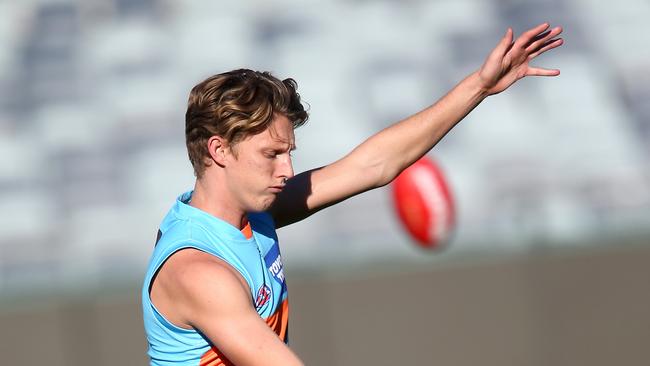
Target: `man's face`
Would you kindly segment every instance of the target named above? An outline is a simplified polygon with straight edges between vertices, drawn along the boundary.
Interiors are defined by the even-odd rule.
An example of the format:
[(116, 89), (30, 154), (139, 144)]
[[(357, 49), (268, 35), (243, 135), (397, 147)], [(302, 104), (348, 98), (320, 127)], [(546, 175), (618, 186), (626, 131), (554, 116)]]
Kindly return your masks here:
[(226, 168), (227, 174), (227, 182), (229, 189), (238, 206), (248, 212), (256, 212), (263, 211), (269, 208), (284, 187), (286, 179), (293, 177), (293, 170), (290, 152), (295, 149), (295, 138), (292, 124), (286, 116), (277, 115), (267, 130), (259, 134), (247, 137), (233, 147), (234, 151), (230, 151)]

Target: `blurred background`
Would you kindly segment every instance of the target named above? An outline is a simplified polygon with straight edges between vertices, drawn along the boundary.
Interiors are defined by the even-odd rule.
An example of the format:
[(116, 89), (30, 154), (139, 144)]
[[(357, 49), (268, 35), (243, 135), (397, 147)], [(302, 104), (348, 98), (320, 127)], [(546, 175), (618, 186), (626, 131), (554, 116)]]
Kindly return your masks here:
[(297, 130), (296, 172), (333, 162), (376, 131), (431, 104), (466, 75), (477, 69), (509, 25), (518, 33), (544, 21), (564, 26), (565, 47), (538, 58), (536, 65), (562, 69), (560, 78), (523, 80), (508, 91), (485, 101), (429, 154), (444, 171), (454, 197), (457, 219), (454, 234), (444, 251), (421, 250), (399, 225), (388, 187), (369, 192), (279, 231), (291, 297), (291, 346), (309, 365), (476, 365), (646, 365), (650, 357), (650, 85), (650, 2), (625, 0), (612, 4), (596, 0), (269, 1), (71, 0), (1, 0), (0, 5), (0, 317), (0, 353), (6, 365), (143, 365), (148, 362), (139, 304), (140, 285), (160, 221), (179, 194), (193, 187), (193, 176), (184, 145), (184, 112), (190, 87), (212, 74), (245, 67), (296, 79), (304, 101), (310, 105), (310, 123)]

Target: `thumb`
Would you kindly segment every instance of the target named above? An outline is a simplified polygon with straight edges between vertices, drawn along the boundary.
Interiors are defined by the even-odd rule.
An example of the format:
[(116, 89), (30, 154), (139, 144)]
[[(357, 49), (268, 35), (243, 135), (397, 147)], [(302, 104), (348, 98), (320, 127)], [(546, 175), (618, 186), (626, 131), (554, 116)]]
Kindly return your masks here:
[(499, 42), (494, 50), (494, 52), (500, 56), (502, 56), (506, 54), (513, 40), (513, 32), (512, 28), (509, 27), (506, 31), (505, 35), (503, 37)]

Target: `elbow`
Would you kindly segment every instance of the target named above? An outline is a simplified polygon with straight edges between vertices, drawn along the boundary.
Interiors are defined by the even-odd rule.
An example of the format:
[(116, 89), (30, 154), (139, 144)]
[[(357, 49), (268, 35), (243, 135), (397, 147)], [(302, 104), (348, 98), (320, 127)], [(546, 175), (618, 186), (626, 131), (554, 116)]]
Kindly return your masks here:
[(389, 184), (398, 176), (401, 171), (400, 169), (391, 168), (389, 165), (384, 162), (379, 162), (370, 165), (367, 170), (367, 176), (370, 179), (372, 188), (377, 188), (385, 186)]
[(414, 163), (408, 160), (397, 162), (387, 162), (373, 166), (374, 173), (372, 173), (374, 176), (375, 187), (382, 187), (387, 185), (394, 181), (402, 172)]

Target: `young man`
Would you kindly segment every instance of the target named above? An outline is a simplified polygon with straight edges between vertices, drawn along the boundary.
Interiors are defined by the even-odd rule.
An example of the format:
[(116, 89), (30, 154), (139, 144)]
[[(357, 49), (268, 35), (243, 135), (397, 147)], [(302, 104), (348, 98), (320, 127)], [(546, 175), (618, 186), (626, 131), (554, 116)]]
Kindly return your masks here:
[(292, 79), (281, 81), (268, 74), (245, 70), (238, 70), (214, 76), (197, 85), (191, 92), (186, 117), (186, 136), (189, 155), (197, 177), (194, 190), (181, 195), (161, 224), (158, 239), (143, 286), (143, 311), (152, 365), (300, 365), (301, 361), (287, 346), (288, 301), (275, 229), (301, 220), (317, 211), (362, 192), (388, 184), (403, 170), (429, 151), (444, 135), (486, 97), (501, 92), (524, 76), (557, 76), (560, 71), (533, 67), (528, 63), (541, 53), (561, 45), (563, 41), (556, 38), (563, 29), (542, 24), (524, 33), (513, 42), (513, 31), (509, 29), (478, 71), (468, 76), (434, 105), (375, 134), (341, 159), (329, 165), (294, 176), (290, 154), (295, 147), (294, 129), (308, 120)]

